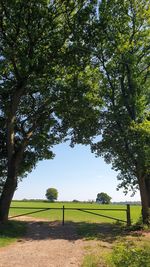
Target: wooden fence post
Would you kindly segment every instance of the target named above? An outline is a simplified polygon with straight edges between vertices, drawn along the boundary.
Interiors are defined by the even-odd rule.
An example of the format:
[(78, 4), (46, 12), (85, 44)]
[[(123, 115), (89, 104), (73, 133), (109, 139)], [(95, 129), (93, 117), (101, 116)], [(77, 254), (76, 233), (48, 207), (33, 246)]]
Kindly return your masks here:
[(131, 222), (130, 209), (130, 204), (127, 204), (127, 208), (126, 212), (127, 216), (127, 226), (131, 226)]
[(65, 208), (63, 204), (63, 210), (62, 208), (63, 212), (62, 224), (64, 227), (64, 212)]

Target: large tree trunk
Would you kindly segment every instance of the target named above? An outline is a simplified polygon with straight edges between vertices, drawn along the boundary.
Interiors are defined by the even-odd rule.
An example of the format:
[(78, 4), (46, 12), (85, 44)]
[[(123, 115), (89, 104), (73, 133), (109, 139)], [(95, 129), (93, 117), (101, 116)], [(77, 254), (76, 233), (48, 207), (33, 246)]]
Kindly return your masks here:
[(8, 161), (7, 166), (7, 178), (5, 184), (3, 188), (3, 191), (0, 198), (0, 221), (3, 222), (7, 221), (8, 219), (9, 210), (12, 199), (17, 185), (17, 180), (16, 175), (17, 175), (16, 171), (15, 154), (15, 137), (14, 126), (15, 118), (14, 114), (15, 112), (14, 107), (11, 107), (9, 113), (8, 112), (7, 127), (7, 157)]
[(15, 191), (17, 186), (17, 180), (16, 176), (15, 176), (12, 171), (12, 174), (8, 176), (8, 177), (4, 186), (2, 194), (0, 200), (0, 222), (4, 222), (3, 223), (7, 221), (8, 219), (10, 205)]
[(7, 221), (8, 219), (9, 210), (12, 199), (17, 186), (17, 179), (18, 171), (22, 157), (24, 149), (24, 144), (20, 145), (20, 149), (17, 150), (19, 151), (15, 151), (15, 129), (16, 113), (19, 103), (22, 94), (25, 86), (26, 80), (22, 83), (18, 82), (18, 84), (16, 92), (11, 99), (7, 108), (6, 109), (6, 116), (7, 120), (6, 122), (6, 126), (7, 132), (6, 130), (7, 140), (7, 158), (8, 162), (7, 169), (7, 178), (5, 184), (3, 188), (3, 191), (0, 198), (0, 221), (3, 222)]
[(8, 165), (7, 178), (4, 186), (3, 189), (0, 199), (0, 221), (3, 222), (7, 221), (8, 219), (9, 210), (12, 199), (17, 186), (17, 167), (15, 159), (12, 158)]
[(17, 161), (18, 159), (16, 158), (15, 151), (15, 130), (14, 132), (15, 115), (16, 107), (12, 106), (10, 109), (8, 113), (7, 126), (7, 161), (8, 159), (7, 168), (7, 177), (0, 199), (0, 221), (3, 222), (7, 221), (8, 219), (9, 210), (10, 206), (15, 190), (17, 186)]
[(145, 180), (146, 188), (148, 200), (148, 204), (150, 208), (150, 178), (148, 175)]
[(22, 146), (19, 151), (15, 153), (8, 165), (8, 173), (7, 178), (5, 184), (3, 188), (3, 191), (0, 198), (0, 222), (6, 222), (8, 219), (9, 210), (12, 199), (15, 191), (17, 187), (17, 182), (18, 172), (21, 162), (23, 156), (24, 146)]
[(141, 198), (142, 208), (142, 215), (143, 223), (146, 224), (150, 225), (150, 181), (149, 177), (143, 177), (145, 176), (138, 178), (139, 182), (139, 185)]

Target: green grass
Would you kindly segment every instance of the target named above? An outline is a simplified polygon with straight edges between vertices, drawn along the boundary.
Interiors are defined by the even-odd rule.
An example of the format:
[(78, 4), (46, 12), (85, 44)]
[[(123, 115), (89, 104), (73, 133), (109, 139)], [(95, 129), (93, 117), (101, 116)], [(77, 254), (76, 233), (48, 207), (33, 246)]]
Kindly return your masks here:
[(0, 247), (6, 246), (7, 245), (11, 243), (16, 241), (24, 235), (26, 231), (26, 224), (23, 222), (14, 221), (10, 221), (5, 224), (0, 224)]
[[(112, 208), (117, 209), (126, 209), (126, 205), (106, 205), (83, 203), (58, 203), (38, 202), (26, 201), (28, 202), (20, 201), (13, 201), (11, 207), (10, 212), (10, 216), (15, 216), (19, 214), (22, 214), (30, 212), (35, 211), (37, 207), (44, 208), (62, 208), (63, 204), (66, 208), (86, 208), (84, 209), (93, 208), (97, 209), (100, 208), (104, 208), (108, 209)], [(83, 212), (79, 211), (69, 210), (65, 210), (65, 220), (68, 221), (79, 222), (83, 221), (88, 222), (99, 223), (103, 222), (110, 223), (114, 222), (114, 220)], [(27, 216), (30, 216), (38, 218), (45, 218), (50, 220), (51, 221), (58, 220), (62, 220), (62, 210), (47, 210), (49, 211), (45, 211), (29, 215)], [(126, 220), (126, 212), (122, 211), (111, 211), (107, 210), (109, 211), (90, 211), (100, 214), (108, 216), (111, 216), (117, 219), (118, 218), (119, 219)], [(141, 207), (140, 206), (131, 206), (131, 219), (134, 224), (139, 218), (141, 209)], [(32, 210), (28, 209), (23, 209), (23, 207), (36, 208)], [(18, 209), (12, 208), (14, 207), (21, 207)]]
[(87, 254), (84, 258), (83, 262), (81, 266), (82, 267), (92, 267), (105, 266), (101, 264), (103, 264), (103, 259), (102, 261), (101, 255), (89, 254)]
[[(126, 211), (112, 211), (107, 209), (126, 209), (126, 205), (105, 205), (85, 203), (74, 203), (70, 202), (62, 203), (50, 203), (42, 201), (13, 201), (11, 207), (9, 216), (16, 216), (20, 214), (26, 214), (33, 211), (33, 212), (38, 210), (35, 208), (62, 208), (64, 204), (65, 208), (78, 208), (91, 209), (89, 208), (98, 209), (106, 209), (105, 211), (89, 211), (112, 217), (111, 216), (116, 218), (116, 220), (114, 220), (98, 216), (93, 214), (89, 214), (84, 212), (71, 210), (65, 210), (65, 221), (71, 221), (75, 223), (79, 237), (89, 241), (92, 240), (99, 241), (100, 243), (97, 247), (95, 252), (95, 246), (89, 250), (83, 261), (82, 267), (89, 267), (108, 266), (104, 256), (110, 255), (112, 251), (112, 247), (119, 240), (125, 240), (126, 238), (130, 240), (130, 231), (128, 232), (123, 226), (118, 224), (117, 218), (122, 220), (126, 220)], [(7, 225), (0, 225), (0, 247), (5, 246), (21, 238), (24, 234), (26, 230), (26, 222), (9, 221)], [(37, 213), (29, 214), (27, 216), (39, 218), (47, 219), (51, 221), (58, 220), (62, 221), (62, 210), (55, 210), (51, 209), (53, 210), (49, 210)], [(141, 211), (141, 206), (131, 206), (131, 217), (132, 223), (136, 223), (139, 219)], [(134, 237), (134, 233), (132, 239), (137, 238), (138, 242), (141, 242), (141, 237)], [(24, 207), (30, 208), (25, 210)], [(15, 207), (20, 207), (16, 210)], [(109, 246), (105, 244), (111, 244)], [(29, 209), (32, 207), (33, 209)]]
[(97, 251), (92, 251), (92, 249), (89, 249), (89, 253), (88, 251), (84, 258), (81, 266), (84, 267), (136, 267), (149, 267), (150, 265), (150, 245), (146, 244), (141, 244), (137, 245), (137, 243), (129, 240), (128, 241), (118, 242), (110, 249), (104, 249), (100, 244), (100, 247), (97, 246)]

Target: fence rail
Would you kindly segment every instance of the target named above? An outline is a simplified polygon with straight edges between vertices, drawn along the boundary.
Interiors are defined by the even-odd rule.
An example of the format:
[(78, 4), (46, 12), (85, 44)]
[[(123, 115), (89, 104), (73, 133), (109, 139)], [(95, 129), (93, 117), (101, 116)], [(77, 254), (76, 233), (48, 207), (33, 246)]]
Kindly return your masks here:
[[(120, 209), (111, 208), (113, 209), (108, 208), (108, 209), (101, 208), (95, 209), (97, 208), (66, 208), (63, 204), (63, 207), (61, 208), (52, 208), (54, 207), (49, 208), (31, 207), (9, 207), (12, 209), (22, 209), (33, 210), (37, 210), (35, 211), (24, 213), (17, 215), (9, 217), (9, 218), (13, 218), (20, 217), (26, 215), (34, 214), (35, 213), (42, 212), (50, 210), (62, 210), (62, 225), (66, 224), (65, 223), (65, 211), (70, 210), (74, 210), (83, 212), (88, 213), (92, 215), (96, 215), (102, 217), (115, 220), (118, 221), (123, 222), (127, 224), (127, 226), (130, 226), (131, 224), (130, 206), (129, 204), (128, 204), (127, 203), (126, 209)], [(126, 220), (124, 220), (110, 216), (102, 214), (100, 214), (92, 211), (121, 211), (126, 212)]]

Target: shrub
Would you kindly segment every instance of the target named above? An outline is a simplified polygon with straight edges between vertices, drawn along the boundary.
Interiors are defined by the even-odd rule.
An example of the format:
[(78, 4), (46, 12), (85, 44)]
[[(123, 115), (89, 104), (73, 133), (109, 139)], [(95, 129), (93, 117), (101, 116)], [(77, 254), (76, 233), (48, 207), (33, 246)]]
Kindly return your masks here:
[(114, 249), (111, 256), (110, 262), (111, 262), (110, 266), (121, 267), (150, 267), (150, 246), (146, 245), (142, 246), (144, 247), (139, 247), (135, 245), (132, 241), (118, 244)]

